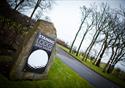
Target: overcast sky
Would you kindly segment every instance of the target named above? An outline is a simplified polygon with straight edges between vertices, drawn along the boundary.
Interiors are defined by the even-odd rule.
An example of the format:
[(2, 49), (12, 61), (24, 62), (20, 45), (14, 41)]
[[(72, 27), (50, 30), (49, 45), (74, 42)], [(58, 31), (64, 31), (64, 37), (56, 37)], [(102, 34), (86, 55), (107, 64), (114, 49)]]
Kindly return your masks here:
[[(123, 0), (56, 0), (55, 3), (55, 4), (51, 10), (49, 11), (48, 11), (47, 15), (49, 16), (51, 20), (54, 24), (57, 30), (57, 32), (58, 38), (59, 38), (65, 41), (66, 42), (72, 43), (70, 42), (72, 42), (77, 31), (81, 22), (81, 17), (80, 6), (86, 5), (84, 6), (89, 7), (94, 3), (98, 6), (103, 2), (106, 3), (106, 2), (113, 8), (118, 8), (120, 4), (123, 5), (125, 5), (125, 1)], [(83, 35), (79, 35), (78, 40), (80, 40), (82, 36)], [(89, 42), (90, 41), (85, 42), (88, 44)], [(78, 41), (75, 45), (78, 45)], [(83, 34), (82, 32), (81, 34)]]
[[(61, 39), (66, 42), (66, 43), (71, 44), (75, 36), (75, 35), (79, 28), (81, 21), (81, 14), (80, 7), (84, 5), (84, 6), (89, 7), (91, 7), (93, 4), (98, 6), (98, 8), (101, 4), (102, 3), (106, 3), (112, 8), (116, 9), (120, 7), (120, 5), (125, 7), (125, 0), (52, 0), (55, 2), (53, 6), (52, 5), (52, 9), (47, 11), (47, 12), (44, 13), (44, 15), (49, 17), (51, 20), (51, 21), (54, 25), (57, 31), (57, 35), (59, 39)], [(83, 51), (87, 48), (91, 41), (93, 32), (92, 33), (90, 32), (87, 36), (86, 38), (85, 36), (85, 41), (83, 42), (81, 50), (82, 49)], [(76, 43), (75, 41), (75, 46), (77, 46), (78, 47), (80, 42), (82, 38), (82, 36), (84, 33), (84, 28), (83, 28), (78, 37)], [(29, 16), (30, 16), (30, 13), (31, 15), (33, 9), (31, 9), (24, 13), (25, 14)], [(43, 15), (42, 17), (44, 17)]]
[[(73, 40), (81, 22), (81, 16), (80, 7), (84, 5), (87, 7), (91, 7), (91, 5), (96, 4), (98, 6), (100, 6), (102, 2), (107, 3), (110, 7), (115, 9), (119, 8), (120, 5), (124, 6), (125, 5), (125, 1), (123, 0), (56, 0), (55, 3), (55, 4), (51, 10), (46, 13), (46, 15), (50, 17), (51, 21), (53, 22), (55, 27), (56, 27), (57, 33), (58, 38), (64, 40), (67, 44), (67, 41), (70, 45)], [(91, 35), (94, 33), (89, 33), (87, 37), (85, 37), (85, 41), (83, 42), (81, 50), (82, 48), (83, 52), (88, 46), (91, 41), (92, 37)], [(84, 28), (80, 33), (77, 39), (78, 41), (75, 42), (75, 46), (77, 46), (78, 47), (83, 34), (84, 32)], [(106, 57), (105, 59), (102, 60), (107, 61)]]

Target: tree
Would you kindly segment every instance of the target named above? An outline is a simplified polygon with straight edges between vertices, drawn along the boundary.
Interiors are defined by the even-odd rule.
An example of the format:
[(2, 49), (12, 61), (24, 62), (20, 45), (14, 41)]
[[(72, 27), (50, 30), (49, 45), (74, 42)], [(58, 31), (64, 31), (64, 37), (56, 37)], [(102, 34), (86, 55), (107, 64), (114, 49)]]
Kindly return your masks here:
[(103, 44), (102, 52), (100, 53), (99, 58), (96, 63), (95, 65), (99, 67), (102, 57), (108, 45), (107, 43), (108, 37), (108, 33), (106, 33), (105, 38)]
[(69, 52), (71, 53), (73, 46), (79, 33), (82, 28), (82, 27), (85, 22), (85, 21), (89, 15), (91, 11), (92, 10), (88, 9), (84, 6), (82, 8), (81, 6), (82, 17), (82, 21), (77, 32), (73, 41), (71, 45), (70, 51)]
[[(123, 41), (122, 42), (122, 37), (124, 33), (123, 30), (119, 35), (118, 39), (117, 37), (117, 43), (116, 41), (114, 53), (112, 57), (111, 59), (110, 57), (110, 63), (109, 61), (110, 65), (109, 63), (106, 70), (108, 72), (111, 72), (110, 69), (113, 69), (116, 63), (122, 59), (124, 57), (125, 53), (125, 45)], [(125, 31), (125, 30), (124, 29), (124, 31)]]
[(41, 10), (42, 11), (48, 8), (51, 8), (52, 0), (37, 0), (37, 1), (32, 13), (31, 12), (30, 20), (32, 18), (35, 12), (38, 8), (38, 6)]
[[(107, 48), (109, 48), (109, 44), (112, 40), (112, 36), (111, 36), (113, 29), (111, 27), (115, 25), (111, 22), (115, 21), (116, 21), (117, 17), (117, 14), (114, 15), (114, 19), (111, 14), (112, 14), (111, 10), (110, 12), (107, 12), (108, 21), (107, 22), (107, 28), (101, 32), (105, 35), (102, 46), (99, 53), (97, 58), (95, 59), (98, 60), (94, 62), (96, 62), (95, 65), (98, 66), (99, 66), (101, 61), (102, 57), (104, 54)], [(112, 20), (113, 18), (113, 21)]]
[(125, 54), (125, 47), (124, 49), (125, 43), (124, 42), (125, 36), (124, 38), (125, 35), (124, 30), (125, 32), (124, 21), (121, 21), (119, 17), (116, 17), (115, 21), (113, 18), (112, 21), (113, 25), (112, 26), (112, 31), (113, 29), (112, 36), (113, 36), (112, 41), (110, 44), (112, 51), (111, 55), (107, 64), (106, 65), (103, 70), (105, 73), (105, 71), (110, 72), (111, 72), (111, 69), (113, 69), (116, 63), (120, 60), (121, 60), (122, 56), (123, 58)]
[(31, 12), (30, 20), (32, 18), (34, 13), (35, 13), (36, 10), (39, 6), (42, 0), (37, 0), (37, 2), (34, 8), (32, 14)]
[(42, 12), (41, 11), (37, 11), (37, 14), (35, 16), (35, 20), (41, 19), (40, 18), (42, 14)]
[[(18, 0), (15, 0), (16, 3), (16, 6), (14, 7), (14, 10), (17, 10), (18, 7), (26, 0), (21, 0), (18, 2)], [(18, 3), (17, 3), (18, 2)]]
[(108, 18), (106, 14), (106, 13), (109, 9), (110, 8), (106, 5), (108, 4), (102, 4), (102, 10), (99, 12), (95, 11), (95, 15), (96, 21), (95, 25), (96, 31), (90, 44), (86, 50), (85, 53), (85, 57), (84, 55), (83, 60), (85, 60), (86, 62), (88, 55), (89, 57), (89, 54), (95, 43), (97, 39), (100, 34), (107, 26), (107, 20), (108, 22), (107, 18)]
[[(85, 37), (90, 30), (92, 30), (94, 23), (95, 19), (94, 18), (92, 13), (90, 18), (89, 16), (89, 21), (91, 17), (91, 22), (87, 23), (89, 22), (86, 22), (87, 27), (86, 28), (85, 33), (84, 33), (81, 41), (77, 51), (76, 54), (77, 57), (79, 53), (79, 51), (83, 42), (85, 38)], [(89, 25), (89, 23), (90, 23), (90, 24)]]
[(40, 8), (40, 10), (39, 11), (43, 13), (43, 11), (47, 9), (47, 8), (51, 8), (53, 1), (51, 0), (8, 0), (9, 3), (13, 9), (21, 12), (23, 11), (24, 12), (25, 11), (33, 8), (33, 10), (30, 16), (30, 18), (31, 20), (33, 16), (37, 9)]
[[(14, 10), (18, 10), (24, 8), (22, 7), (28, 6), (28, 1), (30, 0), (7, 0), (10, 5)], [(25, 6), (24, 4), (25, 2)], [(20, 7), (21, 7), (21, 8), (20, 9)]]
[[(95, 64), (97, 60), (103, 49), (104, 43), (104, 41), (101, 46), (101, 48), (98, 53), (94, 61), (93, 60), (93, 64)], [(101, 40), (101, 42), (102, 42), (102, 41)]]

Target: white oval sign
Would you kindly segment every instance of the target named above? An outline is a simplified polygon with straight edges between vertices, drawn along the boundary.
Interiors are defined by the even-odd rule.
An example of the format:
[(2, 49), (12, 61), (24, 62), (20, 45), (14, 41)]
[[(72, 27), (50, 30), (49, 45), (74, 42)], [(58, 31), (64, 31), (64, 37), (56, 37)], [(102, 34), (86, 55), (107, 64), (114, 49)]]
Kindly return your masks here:
[(48, 56), (47, 52), (46, 52), (43, 50), (36, 50), (32, 52), (28, 59), (28, 62), (27, 62), (29, 66), (35, 68), (35, 69), (39, 68), (44, 67), (47, 65), (48, 60)]

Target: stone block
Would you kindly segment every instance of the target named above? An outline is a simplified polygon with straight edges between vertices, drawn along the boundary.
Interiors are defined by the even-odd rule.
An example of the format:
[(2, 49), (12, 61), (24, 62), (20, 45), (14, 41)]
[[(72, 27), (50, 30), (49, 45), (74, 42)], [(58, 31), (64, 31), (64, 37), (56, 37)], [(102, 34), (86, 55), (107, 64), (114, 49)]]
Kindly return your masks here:
[[(53, 24), (51, 22), (47, 22), (47, 21), (39, 20), (36, 23), (34, 27), (33, 30), (36, 30), (32, 34), (29, 34), (29, 35), (32, 35), (29, 37), (29, 39), (27, 39), (28, 41), (25, 41), (24, 44), (22, 45), (22, 49), (20, 51), (19, 55), (18, 55), (17, 61), (15, 63), (10, 73), (10, 79), (12, 79), (12, 80), (18, 80), (18, 79), (21, 80), (22, 78), (24, 81), (25, 79), (29, 79), (29, 80), (38, 80), (38, 79), (44, 79), (47, 78), (47, 75), (50, 67), (51, 67), (52, 64), (52, 59), (55, 57), (55, 48), (56, 46), (55, 46), (56, 44), (55, 43), (56, 43), (56, 37), (57, 37), (56, 30)], [(48, 57), (47, 57), (47, 62), (46, 62), (47, 64), (45, 64), (45, 66), (42, 67), (41, 63), (43, 63), (44, 64), (43, 62), (45, 62), (45, 56), (44, 55), (41, 55), (41, 54), (44, 54), (42, 53), (40, 54), (40, 56), (44, 56), (40, 58), (37, 57), (37, 54), (35, 58), (32, 56), (35, 55), (34, 52), (35, 52), (39, 50), (39, 51), (42, 51), (42, 52), (48, 53), (46, 54)], [(37, 60), (39, 61), (39, 60), (41, 61), (41, 63), (38, 62), (36, 63)], [(40, 65), (40, 66), (36, 64), (39, 63)], [(39, 57), (39, 53), (37, 53)], [(40, 60), (41, 58), (42, 60)], [(26, 38), (28, 38), (26, 37)], [(51, 49), (51, 48), (53, 48)], [(35, 60), (33, 61), (33, 60)], [(48, 46), (47, 45), (48, 45)], [(47, 46), (47, 47), (46, 47)], [(52, 46), (52, 47), (51, 46)], [(36, 66), (36, 67), (35, 67)]]

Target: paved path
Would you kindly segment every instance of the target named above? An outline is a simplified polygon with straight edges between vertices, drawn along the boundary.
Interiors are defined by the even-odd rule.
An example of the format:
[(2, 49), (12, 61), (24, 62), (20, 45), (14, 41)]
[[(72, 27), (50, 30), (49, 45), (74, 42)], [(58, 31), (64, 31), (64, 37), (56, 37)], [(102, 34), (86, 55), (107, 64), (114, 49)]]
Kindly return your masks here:
[(94, 88), (121, 88), (117, 86), (117, 85), (106, 79), (101, 76), (88, 68), (75, 59), (60, 48), (57, 46), (57, 55), (61, 60), (75, 71), (82, 77), (88, 81), (88, 82), (94, 86), (96, 87)]

